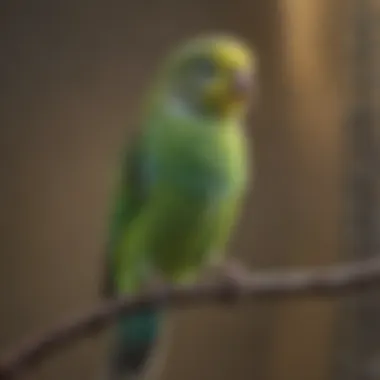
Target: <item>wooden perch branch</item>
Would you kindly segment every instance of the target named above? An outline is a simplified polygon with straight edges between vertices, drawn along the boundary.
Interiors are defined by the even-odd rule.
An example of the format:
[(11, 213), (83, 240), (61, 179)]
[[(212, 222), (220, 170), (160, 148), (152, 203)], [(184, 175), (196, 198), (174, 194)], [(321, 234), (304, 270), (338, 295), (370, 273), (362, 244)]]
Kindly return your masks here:
[(108, 301), (92, 310), (57, 326), (34, 338), (30, 339), (0, 359), (0, 380), (11, 379), (24, 373), (56, 350), (77, 339), (100, 330), (112, 323), (118, 314), (131, 314), (148, 306), (173, 307), (178, 308), (202, 303), (207, 304), (229, 302), (250, 298), (262, 299), (297, 296), (311, 296), (330, 297), (364, 290), (371, 286), (380, 285), (380, 255), (376, 258), (344, 265), (334, 266), (320, 269), (286, 270), (278, 272), (254, 273), (248, 277), (239, 279), (236, 283), (197, 285), (186, 287), (174, 287), (138, 295), (128, 295), (116, 300)]

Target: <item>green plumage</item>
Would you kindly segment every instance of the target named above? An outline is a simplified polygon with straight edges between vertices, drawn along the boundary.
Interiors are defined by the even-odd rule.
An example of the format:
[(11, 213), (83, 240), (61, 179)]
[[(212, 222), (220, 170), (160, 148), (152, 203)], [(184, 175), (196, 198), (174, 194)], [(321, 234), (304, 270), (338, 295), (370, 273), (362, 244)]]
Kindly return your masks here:
[[(199, 66), (196, 62), (192, 66), (180, 64), (189, 62), (184, 51), (161, 76), (151, 94), (142, 122), (140, 136), (131, 145), (122, 167), (116, 202), (112, 218), (107, 260), (106, 296), (111, 296), (128, 292), (136, 292), (152, 278), (158, 276), (168, 283), (183, 283), (195, 280), (200, 268), (216, 260), (222, 260), (226, 245), (239, 212), (247, 182), (247, 154), (242, 125), (244, 112), (222, 113), (220, 109), (198, 107), (202, 102), (197, 102), (201, 89), (195, 85)], [(134, 316), (120, 319), (117, 337), (118, 342), (116, 355), (123, 353), (124, 367), (119, 365), (118, 373), (138, 373), (142, 369), (130, 362), (131, 352), (141, 349), (141, 366), (144, 362), (157, 334), (159, 314), (152, 309)], [(194, 78), (191, 82), (178, 80), (178, 71), (185, 79)], [(198, 50), (206, 53), (208, 46)]]

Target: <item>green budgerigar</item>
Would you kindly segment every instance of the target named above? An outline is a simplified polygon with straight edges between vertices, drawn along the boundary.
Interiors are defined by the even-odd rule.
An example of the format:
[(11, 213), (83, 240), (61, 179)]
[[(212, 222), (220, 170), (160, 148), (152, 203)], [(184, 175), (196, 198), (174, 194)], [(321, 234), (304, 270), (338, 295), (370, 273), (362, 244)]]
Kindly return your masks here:
[[(239, 214), (252, 166), (248, 165), (248, 151), (243, 129), (251, 97), (256, 65), (255, 57), (250, 48), (238, 38), (224, 35), (211, 35), (191, 39), (173, 51), (160, 68), (143, 108), (138, 137), (131, 143), (122, 163), (117, 191), (117, 198), (113, 210), (107, 256), (105, 295), (111, 297), (126, 293), (135, 293), (160, 281), (166, 284), (179, 284), (188, 283), (196, 279), (203, 266), (223, 262), (225, 248)], [(108, 370), (108, 379), (137, 379), (143, 373), (157, 337), (162, 316), (161, 311), (150, 309), (131, 316), (121, 317), (115, 327), (115, 335)]]

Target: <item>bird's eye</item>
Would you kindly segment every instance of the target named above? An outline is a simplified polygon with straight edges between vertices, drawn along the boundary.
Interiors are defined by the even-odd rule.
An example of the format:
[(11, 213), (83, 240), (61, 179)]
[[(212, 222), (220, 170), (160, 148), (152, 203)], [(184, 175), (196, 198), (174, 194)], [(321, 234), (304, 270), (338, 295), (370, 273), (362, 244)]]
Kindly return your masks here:
[(217, 70), (215, 63), (208, 59), (203, 58), (198, 60), (196, 65), (197, 71), (202, 78), (206, 80), (211, 78), (216, 74)]

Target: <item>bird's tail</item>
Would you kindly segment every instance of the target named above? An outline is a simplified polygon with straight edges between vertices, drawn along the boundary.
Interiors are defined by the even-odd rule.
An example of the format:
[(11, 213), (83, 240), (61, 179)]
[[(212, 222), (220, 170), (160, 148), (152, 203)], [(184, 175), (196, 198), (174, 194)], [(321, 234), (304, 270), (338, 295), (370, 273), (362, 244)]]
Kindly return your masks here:
[(145, 372), (147, 362), (151, 354), (157, 339), (159, 326), (160, 312), (154, 309), (147, 309), (134, 315), (123, 317), (117, 322), (116, 326), (114, 340), (110, 360), (108, 367), (108, 373), (107, 380), (134, 380), (139, 379), (141, 375)]

